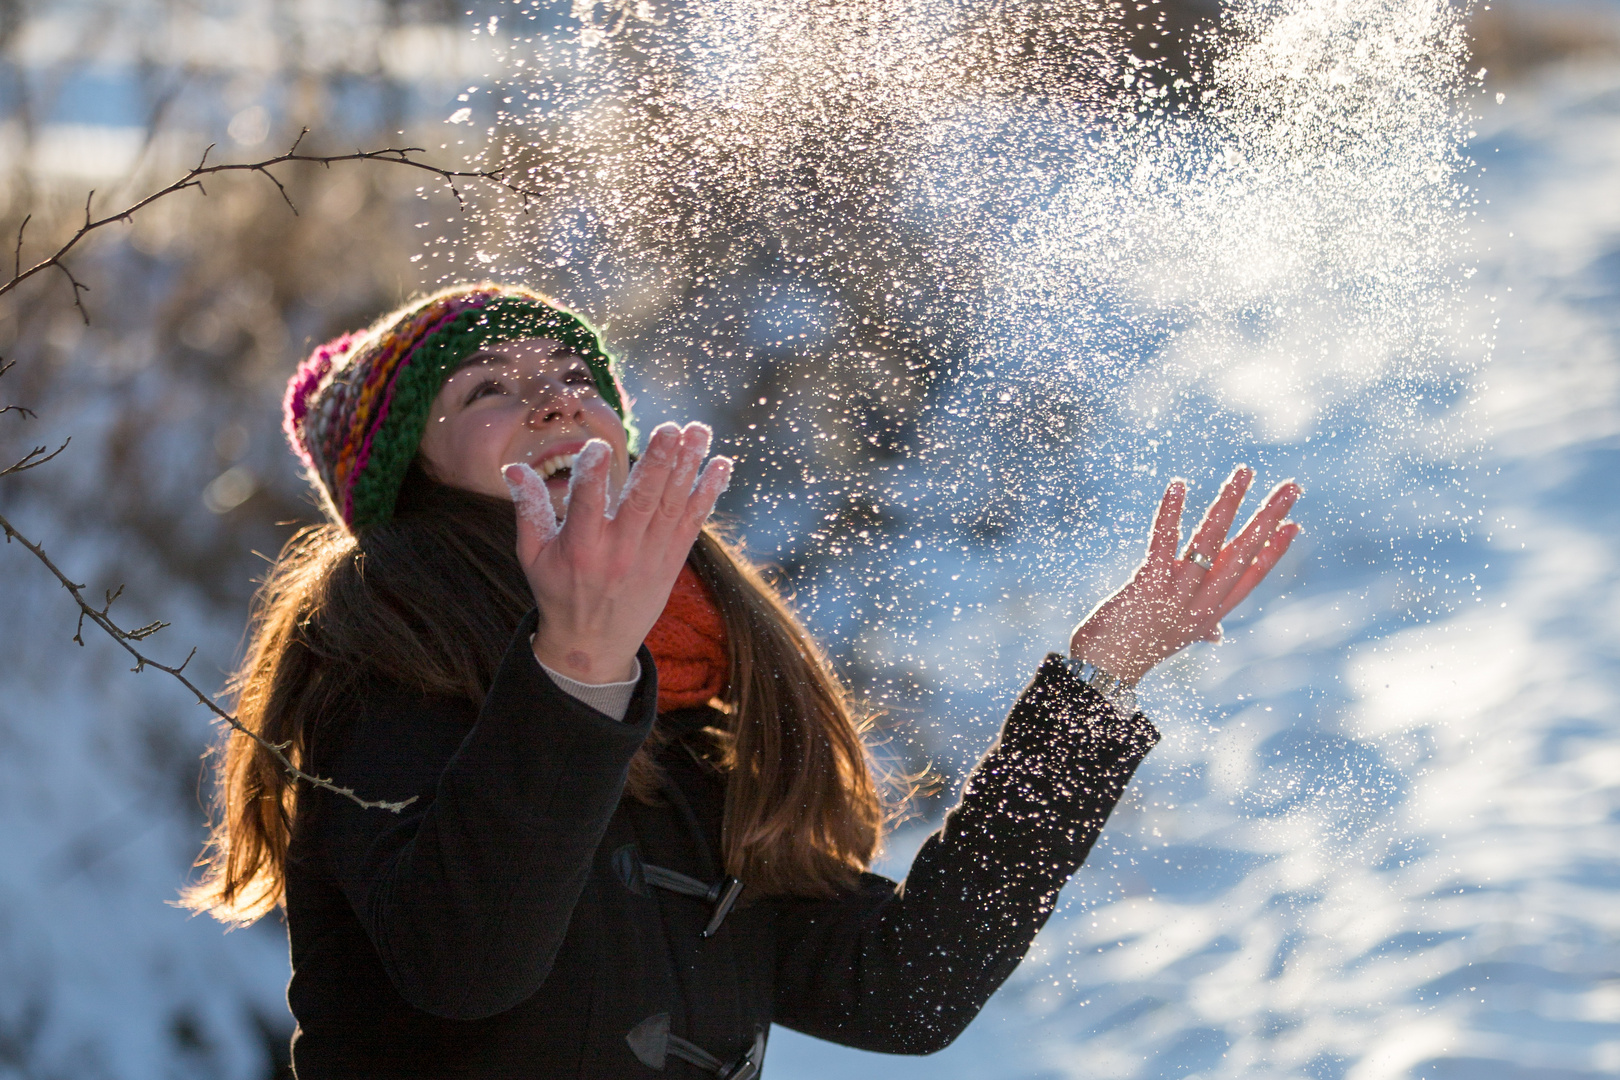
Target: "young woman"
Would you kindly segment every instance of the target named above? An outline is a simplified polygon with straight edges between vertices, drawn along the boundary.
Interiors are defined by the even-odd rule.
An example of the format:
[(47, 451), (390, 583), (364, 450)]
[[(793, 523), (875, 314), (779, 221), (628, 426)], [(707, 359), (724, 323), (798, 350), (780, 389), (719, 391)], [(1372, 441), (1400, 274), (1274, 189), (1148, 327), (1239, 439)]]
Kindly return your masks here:
[[(1019, 962), (1158, 733), (1134, 707), (1130, 688), (1154, 664), (1196, 639), (1217, 640), (1220, 619), (1267, 574), (1299, 529), (1284, 518), (1299, 489), (1281, 484), (1233, 541), (1225, 540), (1252, 474), (1235, 471), (1184, 553), (1178, 555), (1184, 484), (1169, 485), (1141, 568), (1074, 631), (1069, 657), (1048, 656), (901, 885), (867, 872), (885, 816), (850, 699), (815, 643), (759, 572), (704, 524), (730, 473), (701, 425), (657, 427), (632, 466), (633, 427), (613, 359), (584, 320), (533, 291), (484, 284), (447, 289), (317, 350), (288, 385), (285, 428), (331, 521), (290, 540), (261, 590), (236, 691), (239, 720), (329, 785), (295, 781), (247, 737), (231, 736), (219, 761), (219, 819), (194, 905), (239, 922), (284, 903), (291, 941), (295, 1065), (299, 1078), (756, 1076), (772, 1022), (867, 1050), (925, 1054), (950, 1044)], [(410, 801), (399, 811), (361, 805), (360, 800)]]

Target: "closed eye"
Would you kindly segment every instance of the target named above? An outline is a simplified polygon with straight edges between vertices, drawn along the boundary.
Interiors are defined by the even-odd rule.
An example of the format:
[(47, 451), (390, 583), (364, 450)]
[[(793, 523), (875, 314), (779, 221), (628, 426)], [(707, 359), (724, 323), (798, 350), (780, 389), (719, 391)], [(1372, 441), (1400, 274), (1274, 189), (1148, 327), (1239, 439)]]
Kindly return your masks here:
[(563, 377), (564, 383), (568, 385), (594, 386), (594, 379), (588, 370), (582, 367), (575, 367), (568, 370)]

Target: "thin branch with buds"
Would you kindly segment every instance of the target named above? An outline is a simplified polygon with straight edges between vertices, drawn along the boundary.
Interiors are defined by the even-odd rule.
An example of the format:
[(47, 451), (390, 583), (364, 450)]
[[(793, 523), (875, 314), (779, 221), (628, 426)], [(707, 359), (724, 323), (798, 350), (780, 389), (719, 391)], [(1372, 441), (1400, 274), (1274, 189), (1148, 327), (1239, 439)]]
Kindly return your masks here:
[(73, 291), (74, 303), (87, 324), (90, 318), (81, 297), (90, 287), (79, 279), (63, 260), (91, 233), (112, 224), (131, 221), (133, 215), (154, 202), (193, 187), (206, 196), (203, 178), (221, 174), (244, 172), (264, 175), (275, 187), (294, 215), (299, 212), (281, 180), (270, 171), (273, 167), (291, 163), (319, 164), (325, 167), (348, 162), (380, 162), (422, 171), (438, 177), (464, 210), (466, 203), (461, 185), (470, 182), (490, 183), (520, 198), (524, 205), (541, 194), (508, 180), (505, 167), (488, 170), (447, 170), (414, 157), (427, 152), (421, 147), (395, 147), (337, 155), (317, 155), (298, 152), (309, 129), (305, 127), (286, 153), (261, 161), (210, 165), (206, 162), (215, 145), (207, 146), (197, 164), (175, 181), (115, 213), (95, 219), (92, 212), (94, 190), (87, 194), (83, 224), (54, 254), (25, 268), (22, 264), (23, 236), (29, 218), (20, 225), (14, 250), (14, 270), (9, 280), (0, 283), (0, 297), (33, 277), (54, 268), (64, 275)]
[(86, 617), (102, 629), (134, 658), (137, 673), (149, 667), (172, 676), (219, 719), (266, 750), (288, 774), (298, 779), (348, 798), (363, 808), (376, 808), (398, 813), (415, 801), (416, 795), (402, 801), (370, 800), (362, 798), (351, 788), (340, 786), (328, 779), (310, 774), (295, 766), (286, 755), (288, 744), (271, 743), (246, 727), (234, 716), (224, 710), (183, 673), (196, 651), (195, 647), (179, 666), (167, 665), (144, 654), (134, 645), (169, 625), (159, 620), (128, 631), (112, 621), (109, 610), (123, 588), (107, 593), (105, 606), (96, 609), (83, 596), (84, 586), (66, 576), (40, 545), (25, 537), (1, 514), (0, 529), (8, 544), (14, 539), (34, 555), (60, 582), (80, 608), (79, 624), (73, 640), (83, 647), (82, 628)]
[[(38, 418), (33, 410), (24, 406), (7, 404), (0, 407), (0, 415), (10, 412), (15, 412), (23, 419)], [(0, 362), (0, 376), (4, 376), (14, 365), (16, 361)], [(0, 473), (1, 477), (7, 473)], [(8, 468), (7, 472), (13, 471)]]
[[(52, 255), (23, 268), (24, 231), (32, 216), (23, 218), (15, 242), (13, 275), (0, 284), (0, 297), (12, 291), (27, 280), (54, 268), (65, 276), (73, 292), (74, 303), (87, 323), (90, 317), (81, 297), (90, 287), (75, 276), (64, 260), (90, 234), (116, 222), (130, 222), (135, 213), (166, 197), (193, 188), (206, 195), (203, 178), (231, 172), (259, 173), (271, 181), (294, 214), (298, 212), (281, 180), (270, 171), (275, 166), (292, 163), (313, 163), (328, 167), (343, 162), (380, 162), (424, 171), (439, 178), (464, 209), (463, 182), (488, 182), (520, 197), (525, 205), (539, 194), (508, 181), (504, 169), (478, 171), (442, 169), (412, 156), (426, 152), (417, 147), (403, 147), (328, 156), (299, 153), (307, 127), (284, 155), (256, 162), (208, 165), (209, 146), (196, 165), (177, 180), (113, 214), (98, 218), (93, 215), (93, 190), (87, 195), (83, 225)], [(151, 668), (172, 676), (221, 722), (267, 751), (289, 776), (347, 798), (363, 808), (400, 812), (416, 800), (416, 796), (399, 801), (365, 799), (350, 788), (301, 770), (287, 755), (290, 744), (267, 741), (221, 707), (183, 673), (196, 651), (195, 647), (179, 666), (165, 664), (144, 654), (136, 645), (169, 625), (161, 620), (126, 630), (113, 620), (109, 611), (124, 589), (105, 592), (105, 603), (98, 608), (85, 599), (83, 585), (72, 580), (53, 562), (41, 544), (27, 538), (1, 514), (0, 527), (8, 544), (14, 540), (36, 557), (69, 593), (80, 610), (74, 641), (83, 647), (83, 625), (86, 619), (101, 629), (135, 660), (134, 672)], [(51, 461), (66, 449), (70, 438), (53, 450), (38, 445), (0, 472), (0, 478), (22, 473)], [(26, 420), (35, 416), (32, 410), (20, 405), (0, 405), (0, 414), (13, 411)], [(9, 370), (13, 363), (0, 362), (0, 377)]]
[(0, 478), (19, 473), (35, 468), (51, 460), (64, 451), (71, 440), (70, 436), (55, 450), (47, 453), (47, 446), (37, 446), (30, 450), (10, 466), (0, 470)]

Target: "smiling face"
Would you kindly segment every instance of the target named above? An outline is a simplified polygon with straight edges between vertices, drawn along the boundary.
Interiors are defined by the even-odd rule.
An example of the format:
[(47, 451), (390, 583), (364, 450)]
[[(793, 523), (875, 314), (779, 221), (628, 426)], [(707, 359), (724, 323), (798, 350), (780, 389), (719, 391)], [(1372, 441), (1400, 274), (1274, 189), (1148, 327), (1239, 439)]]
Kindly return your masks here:
[(592, 438), (602, 438), (611, 448), (610, 493), (620, 491), (629, 471), (627, 438), (621, 418), (599, 394), (586, 361), (557, 340), (542, 338), (504, 343), (479, 351), (447, 378), (434, 401), (420, 448), (420, 455), (431, 477), (450, 486), (503, 498), (511, 497), (502, 473), (503, 465), (526, 462), (545, 479), (559, 518), (562, 514), (573, 456)]

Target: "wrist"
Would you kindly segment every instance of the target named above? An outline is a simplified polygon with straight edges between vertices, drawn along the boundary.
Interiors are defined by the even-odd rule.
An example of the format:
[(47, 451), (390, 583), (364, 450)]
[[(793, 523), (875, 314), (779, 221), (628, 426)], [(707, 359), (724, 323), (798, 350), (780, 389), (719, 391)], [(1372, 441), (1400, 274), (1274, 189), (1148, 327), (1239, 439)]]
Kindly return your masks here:
[(1123, 717), (1128, 718), (1138, 710), (1134, 688), (1136, 679), (1128, 680), (1094, 663), (1070, 657), (1065, 662), (1073, 675), (1109, 703)]
[(634, 677), (638, 667), (635, 650), (625, 653), (623, 649), (597, 643), (582, 643), (577, 641), (553, 642), (547, 640), (542, 632), (537, 632), (531, 639), (531, 649), (537, 661), (549, 669), (581, 683), (596, 685), (626, 681)]
[(1083, 665), (1116, 679), (1125, 689), (1133, 689), (1151, 668), (1152, 664), (1144, 664), (1077, 640), (1071, 642), (1070, 659), (1074, 665)]

